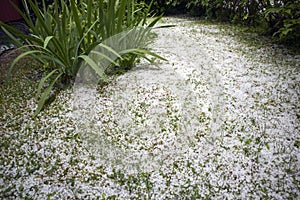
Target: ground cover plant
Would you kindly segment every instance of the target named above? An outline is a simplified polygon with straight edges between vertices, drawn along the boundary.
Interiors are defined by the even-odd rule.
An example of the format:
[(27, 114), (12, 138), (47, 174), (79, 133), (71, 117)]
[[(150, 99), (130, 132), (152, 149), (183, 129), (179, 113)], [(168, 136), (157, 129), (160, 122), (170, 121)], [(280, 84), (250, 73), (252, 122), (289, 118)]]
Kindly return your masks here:
[[(93, 59), (88, 54), (98, 46), (104, 51), (97, 50), (97, 58), (99, 62), (108, 62), (115, 66), (120, 65), (127, 69), (132, 68), (139, 57), (144, 57), (148, 54), (158, 58), (162, 58), (146, 49), (144, 44), (147, 39), (149, 31), (156, 23), (159, 17), (148, 23), (149, 11), (151, 5), (141, 4), (137, 4), (134, 0), (116, 1), (94, 1), (90, 0), (86, 1), (72, 1), (55, 0), (49, 5), (43, 0), (40, 5), (34, 0), (24, 1), (24, 12), (21, 12), (31, 31), (29, 35), (21, 32), (14, 28), (2, 23), (1, 25), (9, 36), (13, 39), (13, 43), (23, 52), (12, 64), (10, 72), (18, 61), (25, 56), (31, 56), (43, 63), (41, 70), (44, 74), (37, 89), (37, 95), (40, 99), (35, 115), (39, 113), (53, 91), (53, 87), (60, 88), (68, 86), (75, 78), (81, 65), (85, 62), (89, 64), (93, 69), (103, 80), (107, 80), (105, 76), (105, 69), (99, 67)], [(124, 31), (129, 31), (133, 29), (136, 33), (130, 36), (130, 45), (124, 46), (119, 52), (104, 44), (103, 42), (111, 37)], [(119, 64), (113, 59), (108, 55), (113, 55), (118, 58)], [(36, 17), (32, 17), (32, 11)], [(121, 36), (126, 38), (128, 34)]]
[[(232, 26), (178, 18), (163, 18), (164, 24), (177, 24), (173, 28), (155, 30), (157, 37), (152, 46), (153, 50), (169, 59), (152, 64), (141, 62), (137, 67), (122, 75), (115, 77), (110, 84), (89, 90), (84, 90), (77, 97), (72, 88), (61, 92), (48, 108), (32, 119), (36, 103), (34, 93), (37, 82), (33, 79), (28, 79), (27, 74), (21, 71), (21, 78), (6, 85), (0, 85), (0, 131), (1, 152), (0, 157), (0, 197), (6, 199), (186, 199), (299, 199), (300, 174), (299, 117), (299, 70), (300, 56), (286, 49), (273, 44), (267, 39), (251, 33), (242, 33)], [(77, 113), (78, 109), (74, 109), (74, 103), (83, 106), (85, 113)]]

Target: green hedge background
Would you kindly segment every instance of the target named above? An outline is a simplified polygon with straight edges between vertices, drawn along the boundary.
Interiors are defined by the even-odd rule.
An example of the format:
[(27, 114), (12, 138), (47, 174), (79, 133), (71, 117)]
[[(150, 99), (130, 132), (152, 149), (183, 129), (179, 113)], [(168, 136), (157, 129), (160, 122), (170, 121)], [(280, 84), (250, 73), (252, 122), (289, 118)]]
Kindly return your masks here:
[[(154, 0), (153, 2), (152, 9), (158, 13), (162, 14), (163, 13), (167, 15), (182, 14), (189, 14), (193, 16), (196, 16), (211, 20), (215, 20), (244, 25), (250, 27), (257, 28), (260, 32), (271, 36), (278, 41), (289, 43), (300, 47), (300, 0), (165, 0)], [(149, 4), (152, 0), (139, 0)]]

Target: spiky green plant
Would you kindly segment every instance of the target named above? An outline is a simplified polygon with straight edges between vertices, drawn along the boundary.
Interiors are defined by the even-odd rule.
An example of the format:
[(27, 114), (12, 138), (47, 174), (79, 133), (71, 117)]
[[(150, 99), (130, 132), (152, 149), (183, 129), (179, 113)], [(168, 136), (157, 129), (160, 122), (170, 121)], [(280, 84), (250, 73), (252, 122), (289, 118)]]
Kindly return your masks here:
[[(23, 2), (25, 12), (19, 10), (31, 30), (31, 34), (27, 35), (8, 25), (0, 22), (0, 24), (5, 32), (12, 38), (13, 42), (23, 53), (16, 58), (12, 64), (9, 73), (10, 75), (16, 63), (22, 58), (26, 56), (31, 56), (43, 63), (44, 76), (41, 80), (37, 89), (37, 93), (39, 100), (38, 106), (34, 114), (35, 117), (42, 109), (53, 88), (60, 82), (67, 82), (74, 79), (82, 63), (84, 62), (90, 65), (100, 77), (106, 80), (105, 71), (89, 56), (91, 51), (101, 44), (101, 47), (109, 51), (116, 56), (120, 63), (131, 67), (137, 58), (149, 55), (162, 59), (160, 56), (146, 49), (141, 45), (148, 36), (149, 31), (157, 22), (159, 18), (154, 19), (151, 23), (147, 24), (147, 17), (149, 17), (150, 5), (142, 4), (144, 5), (137, 4), (135, 0), (112, 0), (108, 1), (100, 0), (95, 1), (91, 0), (69, 0), (67, 4), (64, 0), (54, 0), (52, 5), (46, 6), (45, 0), (42, 0), (42, 8), (39, 7), (36, 0), (27, 0)], [(145, 27), (133, 40), (138, 46), (123, 48), (121, 53), (101, 43), (109, 38), (125, 30), (129, 30), (139, 26)], [(101, 53), (101, 50), (97, 55), (104, 58), (107, 61), (117, 65), (116, 61)], [(32, 11), (36, 19), (32, 20)]]

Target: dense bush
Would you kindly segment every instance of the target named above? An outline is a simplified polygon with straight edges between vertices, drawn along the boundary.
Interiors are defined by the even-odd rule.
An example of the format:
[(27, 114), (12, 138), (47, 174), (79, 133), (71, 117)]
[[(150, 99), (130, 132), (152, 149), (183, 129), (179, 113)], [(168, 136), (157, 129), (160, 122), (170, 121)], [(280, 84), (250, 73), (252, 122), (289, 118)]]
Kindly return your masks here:
[(298, 43), (299, 46), (300, 38), (300, 1), (298, 0), (286, 0), (281, 2), (279, 1), (277, 2), (273, 5), (269, 5), (269, 6), (264, 13), (265, 20), (267, 21), (271, 32), (273, 35), (278, 37), (282, 40), (290, 41), (294, 41)]
[(299, 32), (300, 24), (300, 0), (195, 0), (190, 2), (186, 5), (190, 10), (191, 14), (204, 16), (211, 19), (215, 19), (239, 23), (250, 26), (261, 26), (262, 24), (266, 24), (266, 28), (265, 32), (269, 33), (283, 41), (287, 41), (291, 40), (295, 41), (299, 41), (300, 37), (300, 30)]
[(152, 12), (153, 10), (155, 14), (163, 14), (167, 15), (174, 14), (183, 14), (187, 12), (187, 10), (188, 10), (186, 5), (188, 4), (189, 0), (140, 0), (137, 2), (144, 2), (147, 4), (151, 4)]
[[(170, 14), (189, 14), (206, 18), (207, 19), (214, 19), (234, 23), (242, 24), (248, 26), (262, 27), (265, 33), (269, 34), (282, 41), (290, 41), (299, 45), (300, 37), (300, 0), (189, 0), (191, 1), (183, 0), (169, 0), (165, 1), (159, 0), (153, 0), (153, 9)], [(150, 0), (145, 0), (146, 2), (150, 2)], [(183, 6), (187, 9), (182, 9)]]

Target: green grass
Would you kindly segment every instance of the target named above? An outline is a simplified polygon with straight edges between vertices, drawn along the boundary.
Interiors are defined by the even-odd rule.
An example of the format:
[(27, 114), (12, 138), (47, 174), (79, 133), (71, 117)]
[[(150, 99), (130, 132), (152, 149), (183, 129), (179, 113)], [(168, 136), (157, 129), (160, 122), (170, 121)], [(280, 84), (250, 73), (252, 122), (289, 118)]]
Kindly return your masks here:
[[(269, 199), (277, 197), (297, 199), (299, 180), (297, 172), (297, 154), (299, 150), (299, 136), (292, 130), (280, 129), (278, 133), (272, 133), (288, 124), (279, 120), (284, 112), (293, 114), (293, 110), (298, 109), (295, 93), (281, 90), (279, 85), (269, 85), (267, 80), (260, 79), (262, 84), (267, 84), (264, 92), (259, 90), (248, 97), (253, 101), (253, 107), (249, 107), (235, 98), (231, 98), (234, 93), (229, 94), (225, 102), (237, 105), (236, 109), (228, 106), (230, 116), (224, 116), (225, 122), (222, 128), (227, 133), (222, 140), (211, 143), (206, 142), (210, 136), (211, 109), (200, 111), (206, 98), (207, 83), (200, 71), (195, 70), (179, 85), (188, 86), (193, 85), (195, 90), (204, 92), (198, 95), (200, 102), (193, 102), (192, 94), (186, 93), (190, 99), (187, 103), (195, 104), (195, 112), (185, 113), (195, 117), (200, 126), (196, 127), (194, 146), (188, 146), (189, 153), (181, 157), (163, 160), (161, 167), (150, 172), (129, 173), (121, 165), (104, 162), (105, 156), (100, 155), (101, 151), (93, 151), (88, 144), (98, 145), (99, 133), (105, 133), (104, 137), (122, 147), (135, 143), (135, 149), (158, 147), (166, 140), (157, 140), (158, 144), (147, 143), (137, 134), (139, 125), (143, 129), (157, 104), (152, 103), (159, 97), (158, 104), (165, 109), (160, 115), (159, 121), (146, 129), (158, 138), (168, 136), (168, 130), (172, 133), (180, 132), (181, 124), (180, 113), (175, 105), (177, 101), (174, 91), (163, 84), (142, 85), (144, 76), (138, 77), (138, 71), (154, 74), (149, 80), (164, 71), (162, 70), (133, 70), (124, 76), (120, 76), (109, 84), (99, 86), (97, 94), (97, 115), (87, 115), (91, 123), (75, 121), (70, 115), (73, 110), (68, 105), (71, 95), (70, 89), (60, 93), (52, 104), (35, 118), (31, 118), (37, 103), (34, 98), (38, 80), (28, 79), (40, 66), (32, 66), (29, 60), (17, 64), (16, 69), (23, 69), (14, 75), (15, 79), (7, 85), (0, 85), (1, 94), (0, 139), (2, 153), (0, 157), (0, 178), (5, 182), (0, 187), (0, 192), (3, 198), (20, 199), (50, 198), (57, 199), (70, 198), (85, 199), (125, 199), (120, 192), (134, 199), (156, 199), (160, 198), (171, 199), (205, 199), (224, 198), (224, 193), (232, 197)], [(264, 65), (263, 69), (255, 71), (255, 75), (268, 78), (268, 64), (275, 59), (266, 51), (263, 58), (255, 56), (251, 49), (262, 49), (253, 42), (248, 46), (243, 44), (245, 55), (236, 53), (247, 59), (247, 64), (252, 63)], [(288, 67), (297, 66), (296, 60), (292, 61), (277, 49), (275, 55), (277, 60), (282, 60), (280, 71), (281, 75), (279, 81), (280, 85), (287, 83), (292, 88), (297, 88), (297, 79), (291, 81), (288, 77), (296, 77), (297, 69), (288, 71)], [(122, 127), (118, 126), (118, 119), (122, 118), (119, 112), (121, 106), (129, 106), (126, 116), (131, 116), (136, 133), (126, 124)], [(98, 121), (103, 123), (90, 134), (94, 143), (90, 143), (79, 129), (81, 123), (93, 129)], [(272, 122), (278, 117), (278, 127), (267, 127), (266, 123)], [(126, 99), (126, 91), (133, 91), (133, 98)], [(239, 105), (248, 113), (238, 113)], [(224, 38), (227, 32), (222, 32), (219, 36)], [(295, 107), (284, 107), (285, 96), (287, 105)], [(272, 73), (278, 74), (275, 66)], [(228, 118), (233, 114), (236, 118)], [(268, 101), (261, 101), (266, 97)], [(197, 33), (192, 31), (191, 36)], [(218, 48), (213, 49), (219, 53)], [(170, 81), (170, 85), (175, 83)]]

